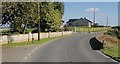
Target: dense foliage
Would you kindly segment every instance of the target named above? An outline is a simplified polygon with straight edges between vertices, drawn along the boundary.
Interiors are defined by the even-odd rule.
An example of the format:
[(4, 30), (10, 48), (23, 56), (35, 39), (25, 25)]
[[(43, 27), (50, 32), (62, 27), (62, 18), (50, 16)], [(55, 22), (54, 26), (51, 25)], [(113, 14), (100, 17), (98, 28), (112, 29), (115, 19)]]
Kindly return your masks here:
[(40, 3), (36, 2), (3, 2), (2, 5), (2, 23), (1, 23), (2, 25), (7, 24), (9, 24), (11, 29), (11, 31), (15, 32), (24, 33), (25, 33), (27, 27), (36, 27), (37, 29), (38, 25), (38, 22), (40, 22), (40, 25), (41, 31), (47, 31), (51, 30), (52, 31), (56, 31), (58, 30), (62, 20), (61, 19), (63, 15), (64, 11), (64, 4), (60, 2), (38, 2)]

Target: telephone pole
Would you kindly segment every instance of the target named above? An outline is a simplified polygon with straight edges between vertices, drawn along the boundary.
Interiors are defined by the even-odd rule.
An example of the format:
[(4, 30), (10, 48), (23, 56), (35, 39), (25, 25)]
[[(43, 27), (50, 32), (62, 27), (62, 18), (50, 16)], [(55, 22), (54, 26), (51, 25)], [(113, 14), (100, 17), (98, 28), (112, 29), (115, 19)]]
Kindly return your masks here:
[(95, 9), (94, 7), (93, 18), (93, 22), (95, 26)]
[(106, 19), (106, 25), (108, 28), (108, 16)]
[(39, 19), (38, 24), (38, 42), (40, 39), (40, 19), (39, 8), (40, 8), (39, 4), (39, 0), (38, 1), (38, 15)]

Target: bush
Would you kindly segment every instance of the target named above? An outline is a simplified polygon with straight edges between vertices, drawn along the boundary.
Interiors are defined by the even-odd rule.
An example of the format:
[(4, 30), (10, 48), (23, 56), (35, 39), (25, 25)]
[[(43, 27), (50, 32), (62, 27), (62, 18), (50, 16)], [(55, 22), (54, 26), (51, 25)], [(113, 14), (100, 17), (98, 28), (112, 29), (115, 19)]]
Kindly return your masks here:
[(19, 34), (21, 33), (17, 32), (13, 32), (12, 34), (14, 35)]
[(7, 30), (9, 31), (4, 31), (3, 30), (2, 35), (6, 35), (11, 36), (11, 35), (20, 34), (19, 32), (13, 31)]
[(9, 33), (6, 34), (9, 36), (11, 36), (13, 34), (9, 32)]
[(33, 33), (38, 33), (38, 30), (36, 29), (31, 32)]
[(27, 34), (31, 31), (26, 30), (25, 33), (26, 34)]
[(116, 37), (117, 35), (117, 31), (115, 30), (109, 30), (104, 34), (106, 34)]
[(8, 33), (8, 31), (2, 31), (2, 35), (7, 35)]
[(62, 30), (58, 28), (54, 28), (48, 31), (55, 32), (60, 32)]
[(75, 27), (64, 27), (64, 31), (72, 31), (74, 28)]

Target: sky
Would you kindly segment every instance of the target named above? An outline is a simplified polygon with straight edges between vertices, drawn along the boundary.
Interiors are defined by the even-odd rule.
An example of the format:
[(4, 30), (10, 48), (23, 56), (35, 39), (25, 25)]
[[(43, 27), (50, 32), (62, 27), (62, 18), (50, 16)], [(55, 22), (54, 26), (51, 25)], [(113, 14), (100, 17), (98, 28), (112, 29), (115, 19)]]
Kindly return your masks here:
[(85, 17), (92, 21), (93, 19), (93, 8), (95, 8), (96, 14), (96, 22), (103, 25), (106, 25), (106, 21), (107, 19), (106, 18), (108, 17), (109, 24), (110, 26), (114, 26), (118, 25), (118, 2), (64, 2), (65, 7), (64, 8), (64, 14), (63, 19), (66, 23), (69, 19), (78, 19), (82, 17)]
[(52, 0), (54, 1), (58, 1), (69, 2), (118, 2), (120, 0)]
[[(3, 3), (4, 2), (24, 2), (28, 1), (26, 2), (33, 1), (31, 2), (43, 1), (43, 2), (46, 1), (56, 1), (69, 2), (118, 2), (120, 0), (2, 0)], [(0, 0), (0, 1), (1, 1), (1, 0)]]

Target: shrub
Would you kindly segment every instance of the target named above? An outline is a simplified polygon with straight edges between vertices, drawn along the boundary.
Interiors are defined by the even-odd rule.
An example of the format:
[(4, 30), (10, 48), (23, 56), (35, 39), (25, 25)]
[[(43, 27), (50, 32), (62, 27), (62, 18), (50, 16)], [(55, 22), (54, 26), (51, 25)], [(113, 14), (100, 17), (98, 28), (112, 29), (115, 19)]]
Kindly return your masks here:
[(115, 28), (114, 30), (110, 30), (105, 33), (106, 34), (110, 35), (114, 37), (118, 37), (116, 38), (120, 39), (120, 31), (118, 29), (118, 32)]
[(39, 31), (36, 29), (31, 32), (33, 33), (37, 33)]
[(13, 34), (9, 32), (10, 33), (8, 33), (5, 35), (11, 36)]
[(27, 34), (31, 31), (26, 30), (25, 33), (26, 34)]

